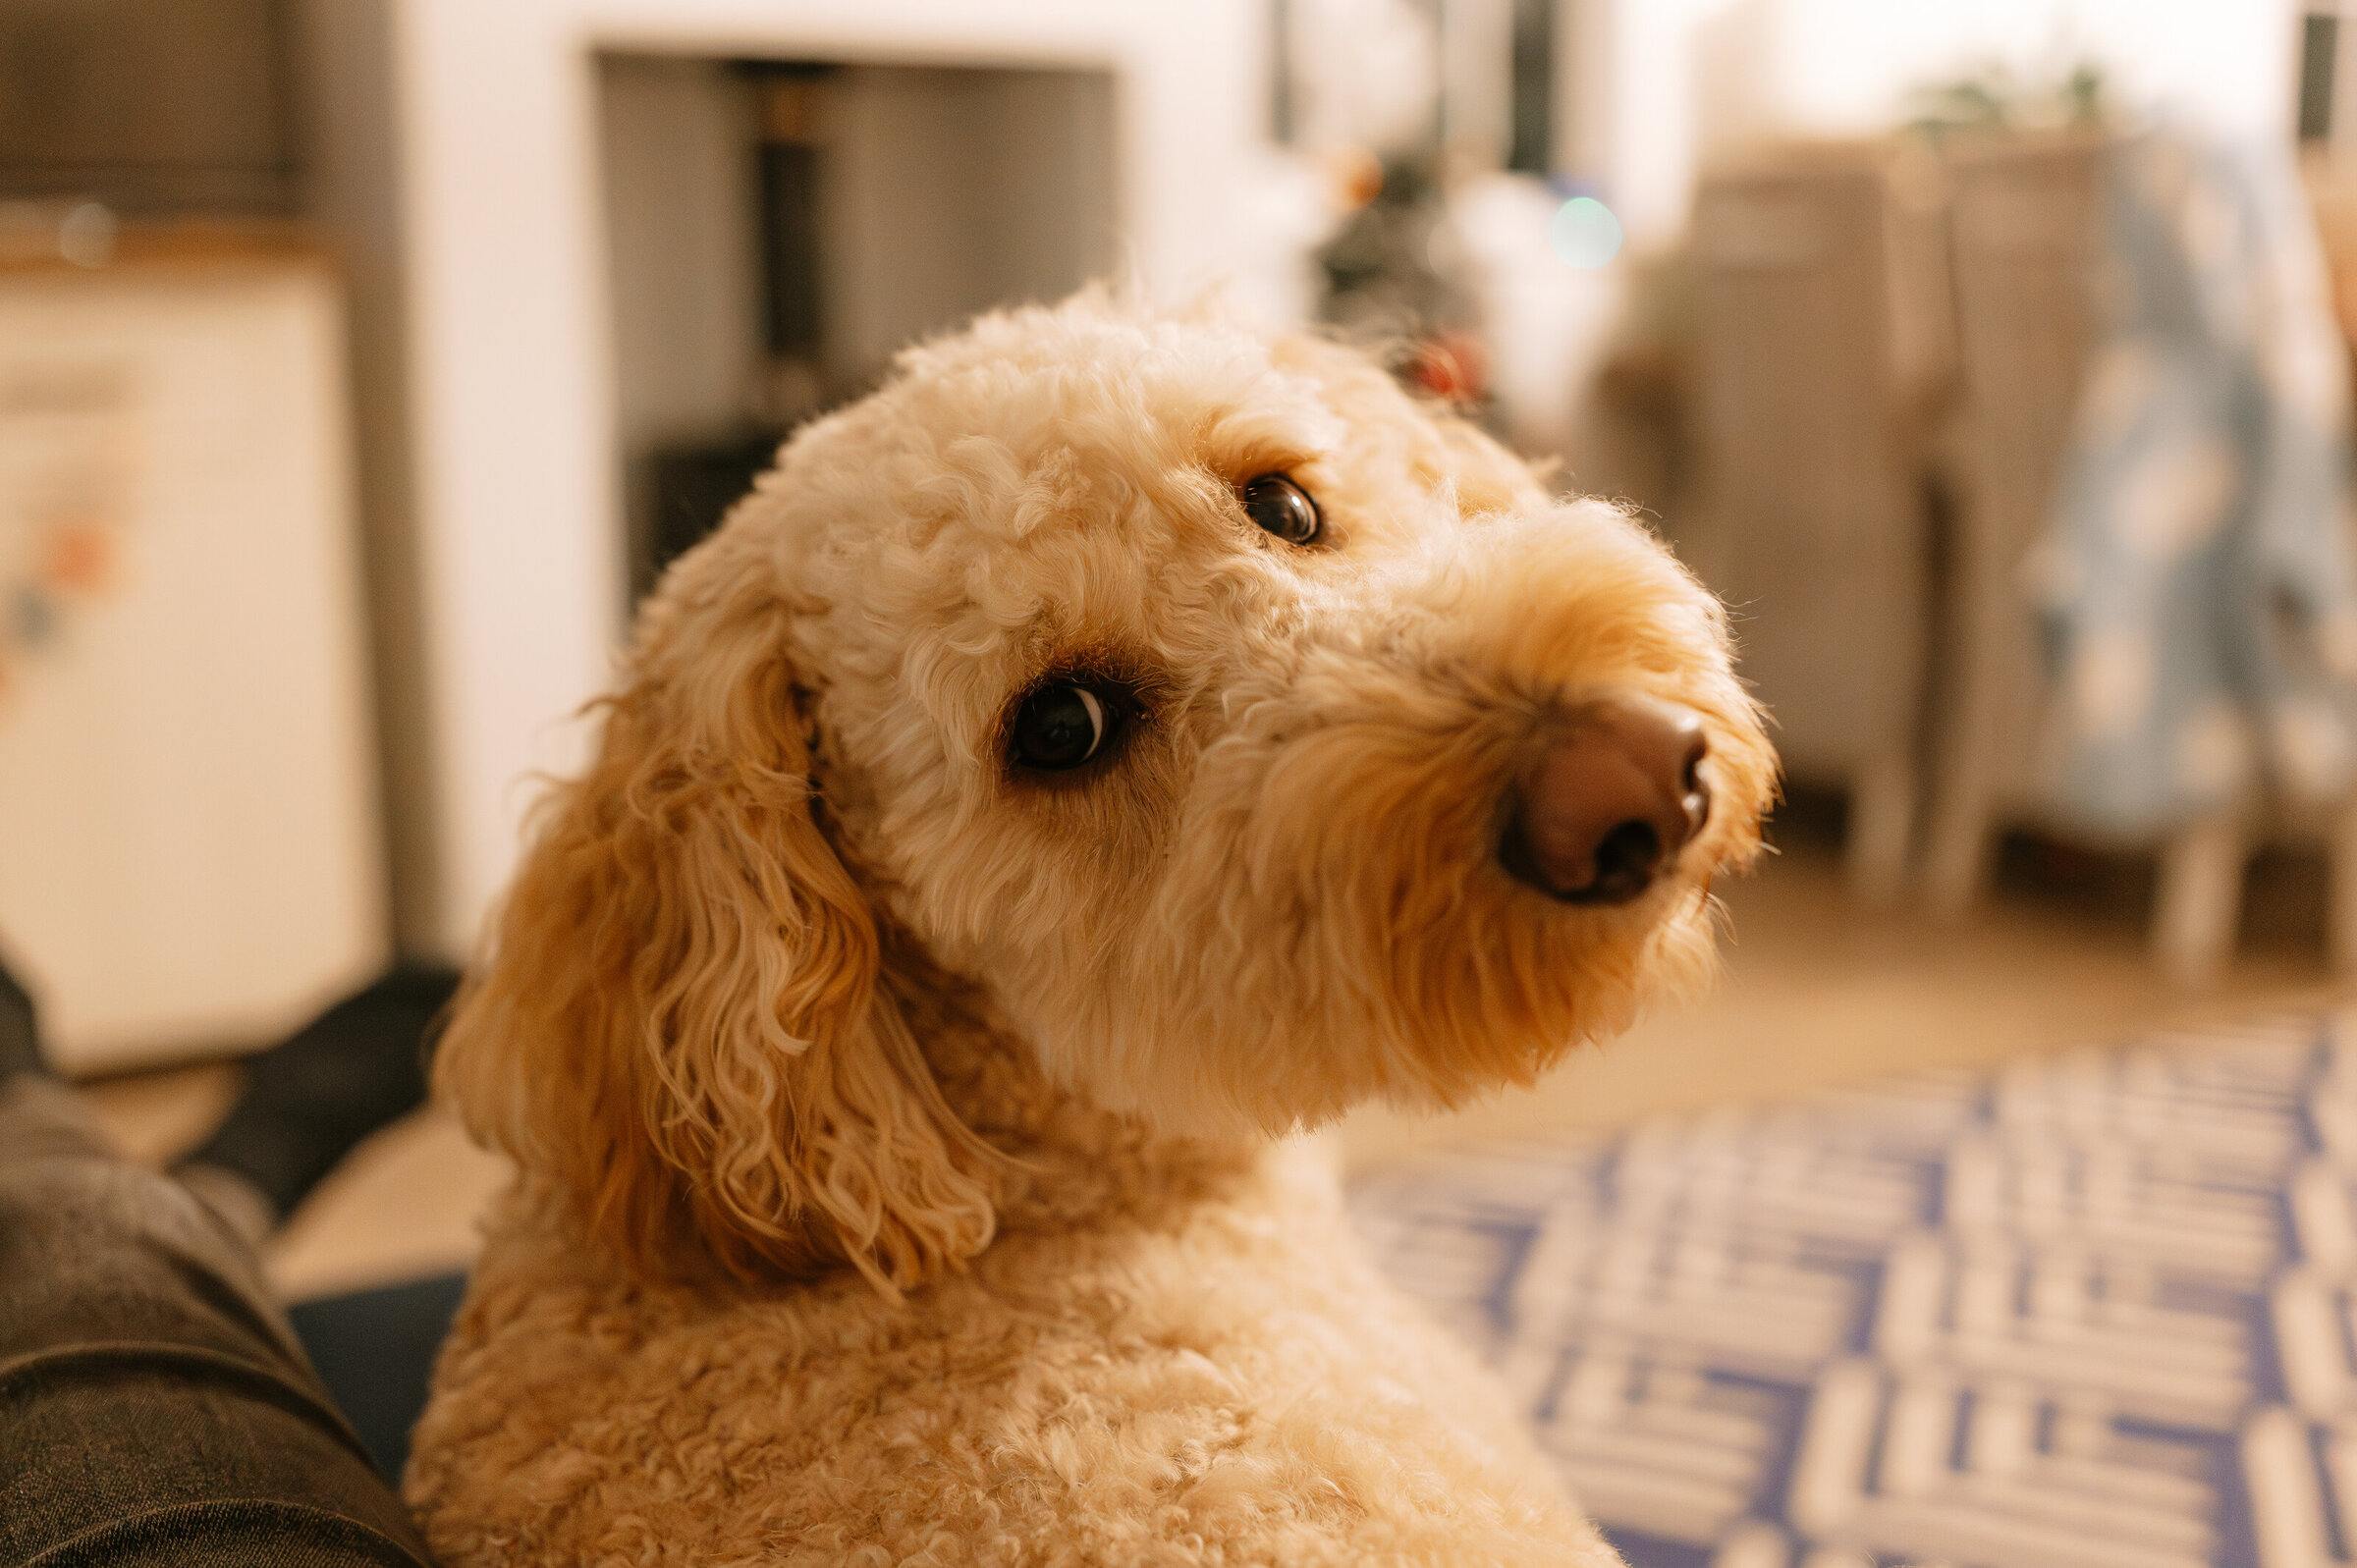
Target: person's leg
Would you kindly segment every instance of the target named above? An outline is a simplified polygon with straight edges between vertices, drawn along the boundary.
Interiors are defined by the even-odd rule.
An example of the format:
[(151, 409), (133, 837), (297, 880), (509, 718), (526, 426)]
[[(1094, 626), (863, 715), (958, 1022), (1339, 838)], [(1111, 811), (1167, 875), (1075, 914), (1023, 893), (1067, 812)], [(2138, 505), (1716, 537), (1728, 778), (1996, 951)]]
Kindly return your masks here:
[(421, 1106), (427, 1097), (425, 1062), (461, 978), (453, 969), (413, 964), (400, 966), (330, 1007), (288, 1039), (244, 1062), (245, 1088), (229, 1114), (207, 1140), (177, 1162), (172, 1173), (241, 1228), (257, 1237), (280, 1225), (328, 1172), (361, 1140)]
[(43, 1075), (29, 1000), (0, 970), (0, 1564), (81, 1565), (178, 1564), (424, 1565), (431, 1562), (413, 1525), (313, 1376), (264, 1286), (250, 1247), (175, 1181), (109, 1155), (72, 1093)]

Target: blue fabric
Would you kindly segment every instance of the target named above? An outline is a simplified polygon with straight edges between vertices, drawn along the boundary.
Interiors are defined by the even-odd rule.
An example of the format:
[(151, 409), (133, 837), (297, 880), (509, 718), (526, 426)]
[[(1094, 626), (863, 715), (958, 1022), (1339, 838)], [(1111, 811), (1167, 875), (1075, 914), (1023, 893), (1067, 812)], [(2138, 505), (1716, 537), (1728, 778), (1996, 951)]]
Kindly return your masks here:
[(2357, 1556), (2357, 1034), (2352, 1020), (2295, 1020), (2021, 1063), (1990, 1076), (1953, 1073), (1780, 1108), (1665, 1119), (1614, 1138), (1535, 1143), (1427, 1159), (1354, 1183), (1351, 1210), (1386, 1272), (1475, 1346), (1501, 1375), (1578, 1497), (1636, 1568), (2337, 1568)]
[(2109, 167), (2104, 328), (2057, 481), (2047, 537), (2030, 566), (2048, 638), (2053, 692), (2043, 766), (2054, 815), (2101, 837), (2141, 840), (2243, 800), (2264, 784), (2303, 803), (2337, 800), (2357, 778), (2357, 571), (2349, 526), (2349, 397), (2346, 348), (2332, 316), (2320, 246), (2287, 146), (2210, 142), (2181, 128), (2163, 128), (2125, 142)]
[(462, 1302), (466, 1280), (463, 1272), (298, 1303), (287, 1310), (291, 1325), (324, 1385), (355, 1429), (381, 1475), (397, 1485), (409, 1455), (411, 1431), (425, 1407), (433, 1362)]

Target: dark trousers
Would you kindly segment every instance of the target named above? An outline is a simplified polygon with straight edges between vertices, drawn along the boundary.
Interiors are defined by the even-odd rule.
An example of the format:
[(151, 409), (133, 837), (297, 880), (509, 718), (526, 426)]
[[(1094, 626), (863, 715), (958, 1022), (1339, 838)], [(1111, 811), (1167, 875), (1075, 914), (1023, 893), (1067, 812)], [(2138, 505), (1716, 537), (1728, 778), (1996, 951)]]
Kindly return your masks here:
[(70, 1091), (23, 1075), (0, 1083), (0, 1565), (260, 1565), (328, 1568), (364, 1564), (431, 1568), (413, 1524), (323, 1389), (264, 1287), (254, 1255), (176, 1182), (109, 1155)]

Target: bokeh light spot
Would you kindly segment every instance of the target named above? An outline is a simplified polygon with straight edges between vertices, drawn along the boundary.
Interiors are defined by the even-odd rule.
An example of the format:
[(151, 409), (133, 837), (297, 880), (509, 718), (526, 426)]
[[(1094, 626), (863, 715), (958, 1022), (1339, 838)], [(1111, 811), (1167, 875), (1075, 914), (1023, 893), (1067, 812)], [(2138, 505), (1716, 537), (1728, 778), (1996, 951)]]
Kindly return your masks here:
[(1564, 202), (1552, 219), (1549, 232), (1550, 246), (1559, 259), (1573, 268), (1592, 269), (1603, 267), (1614, 259), (1621, 248), (1624, 234), (1617, 218), (1602, 201), (1590, 196), (1576, 196)]

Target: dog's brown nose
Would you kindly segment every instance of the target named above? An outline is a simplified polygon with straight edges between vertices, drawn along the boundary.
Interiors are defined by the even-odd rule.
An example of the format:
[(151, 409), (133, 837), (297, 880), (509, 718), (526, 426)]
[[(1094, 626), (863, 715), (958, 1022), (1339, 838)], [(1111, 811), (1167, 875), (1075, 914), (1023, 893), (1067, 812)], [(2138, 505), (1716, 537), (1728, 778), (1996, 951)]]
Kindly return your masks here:
[(1708, 750), (1701, 716), (1690, 709), (1640, 696), (1626, 694), (1584, 706), (1524, 781), (1500, 851), (1501, 862), (1514, 877), (1564, 902), (1617, 905), (1642, 893), (1707, 822), (1710, 794), (1698, 769)]

